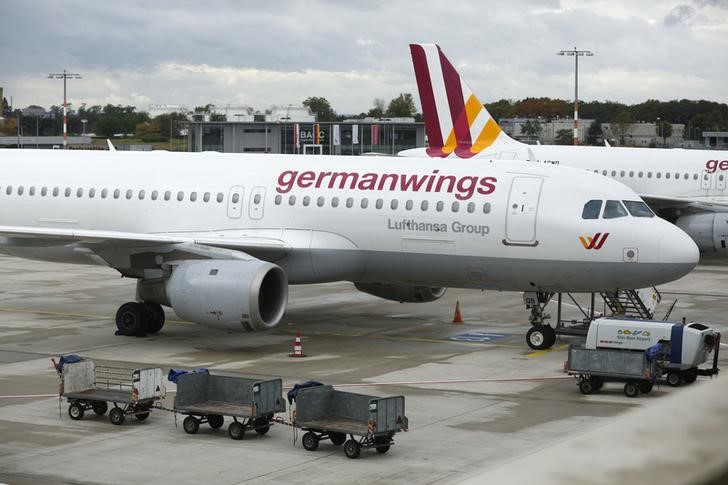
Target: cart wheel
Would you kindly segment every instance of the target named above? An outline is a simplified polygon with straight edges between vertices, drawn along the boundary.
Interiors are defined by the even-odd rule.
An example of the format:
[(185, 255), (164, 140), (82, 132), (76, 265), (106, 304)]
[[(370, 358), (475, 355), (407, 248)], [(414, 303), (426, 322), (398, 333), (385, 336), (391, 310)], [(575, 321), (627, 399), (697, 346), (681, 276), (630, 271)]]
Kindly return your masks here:
[(260, 417), (262, 418), (257, 418), (253, 421), (253, 425), (257, 434), (262, 436), (267, 433), (270, 429), (269, 420), (265, 417)]
[(683, 380), (686, 384), (690, 384), (695, 382), (698, 376), (698, 375), (695, 369), (691, 369), (691, 370), (684, 371), (682, 374), (682, 378)]
[(109, 413), (109, 417), (112, 424), (117, 425), (122, 425), (125, 420), (125, 418), (123, 410), (115, 406)]
[(92, 403), (92, 407), (95, 414), (100, 415), (104, 415), (108, 409), (108, 404), (104, 401), (95, 401), (93, 402)]
[(146, 420), (149, 417), (150, 413), (148, 412), (144, 412), (142, 413), (138, 413), (135, 415), (137, 419), (137, 420), (142, 421)]
[(183, 422), (183, 428), (186, 433), (191, 434), (196, 434), (199, 429), (199, 420), (192, 416), (187, 416)]
[(376, 451), (381, 454), (384, 454), (388, 452), (390, 448), (389, 439), (383, 437), (381, 438), (375, 438), (375, 443)]
[(345, 454), (348, 458), (355, 459), (359, 457), (361, 450), (359, 443), (353, 439), (350, 439), (345, 442), (344, 447)]
[(679, 373), (675, 372), (669, 372), (666, 379), (669, 386), (676, 387), (678, 386), (682, 383), (683, 379)]
[(68, 412), (69, 416), (74, 420), (81, 420), (84, 415), (84, 409), (78, 401), (74, 401), (69, 405)]
[(649, 394), (653, 388), (653, 383), (649, 381), (642, 381), (638, 383), (638, 385), (640, 392), (645, 394)]
[(242, 440), (245, 434), (245, 430), (242, 424), (236, 421), (229, 424), (228, 431), (229, 435), (232, 439), (237, 440)]
[(303, 435), (302, 440), (302, 444), (305, 449), (309, 451), (314, 451), (318, 448), (319, 442), (319, 438), (314, 432), (308, 431)]
[(224, 423), (224, 417), (221, 415), (217, 415), (211, 414), (213, 415), (207, 415), (208, 423), (211, 428), (215, 429), (219, 429)]
[(593, 393), (596, 389), (595, 383), (590, 379), (583, 379), (579, 384), (579, 388), (582, 394), (588, 395)]
[(329, 432), (329, 438), (333, 444), (339, 446), (343, 444), (346, 440), (346, 435), (343, 433), (333, 432)]
[(627, 397), (633, 398), (638, 396), (640, 392), (639, 388), (638, 383), (637, 383), (633, 381), (629, 381), (625, 384), (624, 388), (624, 392)]
[(604, 384), (604, 380), (602, 377), (598, 376), (592, 376), (592, 378), (591, 379), (594, 385), (594, 392), (598, 391), (602, 388)]

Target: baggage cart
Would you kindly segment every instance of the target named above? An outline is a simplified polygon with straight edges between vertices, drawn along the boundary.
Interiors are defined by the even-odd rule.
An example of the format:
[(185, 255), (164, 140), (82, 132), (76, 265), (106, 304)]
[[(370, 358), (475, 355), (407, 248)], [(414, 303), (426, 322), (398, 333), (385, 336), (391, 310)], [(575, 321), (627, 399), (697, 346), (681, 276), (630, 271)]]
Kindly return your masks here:
[(572, 344), (569, 348), (568, 360), (565, 364), (565, 371), (577, 378), (580, 391), (584, 394), (591, 394), (601, 389), (605, 382), (624, 382), (624, 393), (629, 397), (635, 397), (642, 393), (646, 394), (650, 392), (656, 379), (662, 372), (659, 364), (656, 360), (648, 358), (645, 352), (606, 348), (589, 349), (577, 344)]
[(197, 434), (200, 424), (208, 423), (212, 429), (219, 429), (224, 423), (224, 416), (231, 417), (233, 420), (228, 427), (228, 433), (231, 439), (242, 440), (246, 431), (255, 430), (256, 434), (263, 435), (268, 432), (275, 413), (284, 412), (286, 408), (282, 393), (282, 382), (279, 378), (266, 380), (216, 375), (212, 375), (206, 372), (193, 372), (177, 376), (177, 390), (173, 412), (187, 415), (183, 421), (183, 430), (189, 434)]
[(96, 365), (92, 360), (81, 360), (76, 362), (66, 363), (56, 367), (61, 379), (59, 397), (66, 398), (69, 403), (68, 414), (74, 420), (81, 420), (88, 409), (99, 415), (104, 415), (108, 409), (108, 403), (112, 403), (113, 407), (109, 412), (109, 420), (116, 425), (122, 425), (127, 415), (134, 415), (138, 420), (142, 421), (148, 418), (154, 403), (164, 397), (166, 392), (161, 368), (150, 368), (134, 369), (114, 366)]
[(307, 432), (302, 437), (303, 448), (310, 451), (317, 450), (320, 440), (329, 438), (334, 445), (343, 445), (346, 456), (353, 459), (359, 457), (362, 448), (374, 448), (381, 454), (386, 453), (393, 444), (393, 437), (396, 432), (407, 430), (408, 425), (403, 396), (382, 397), (370, 396), (335, 390), (330, 384), (300, 389), (296, 397), (296, 415), (294, 425)]

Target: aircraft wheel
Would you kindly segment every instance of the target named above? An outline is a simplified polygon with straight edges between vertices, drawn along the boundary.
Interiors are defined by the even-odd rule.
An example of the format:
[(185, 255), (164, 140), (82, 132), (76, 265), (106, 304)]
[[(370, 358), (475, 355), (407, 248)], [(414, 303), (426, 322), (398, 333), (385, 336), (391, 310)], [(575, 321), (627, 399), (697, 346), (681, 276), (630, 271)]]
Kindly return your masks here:
[(129, 302), (121, 305), (116, 314), (116, 324), (120, 335), (131, 336), (142, 336), (146, 335), (148, 326), (147, 317), (147, 312), (144, 306), (137, 302)]
[(527, 343), (532, 349), (537, 350), (542, 350), (548, 348), (551, 344), (549, 331), (545, 329), (551, 328), (547, 326), (538, 326), (532, 326), (528, 331), (526, 335), (526, 339)]
[(161, 305), (154, 303), (144, 303), (144, 307), (147, 313), (147, 318), (148, 322), (147, 329), (148, 333), (157, 333), (163, 328), (165, 321), (165, 313)]

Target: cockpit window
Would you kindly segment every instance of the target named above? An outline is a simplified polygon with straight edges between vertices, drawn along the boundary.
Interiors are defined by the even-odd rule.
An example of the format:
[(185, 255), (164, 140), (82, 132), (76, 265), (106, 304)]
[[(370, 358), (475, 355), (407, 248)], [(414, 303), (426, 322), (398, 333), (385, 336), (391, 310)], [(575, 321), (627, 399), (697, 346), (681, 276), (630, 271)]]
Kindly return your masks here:
[(623, 217), (627, 216), (628, 214), (621, 202), (616, 200), (608, 200), (605, 205), (603, 217), (605, 219), (609, 219)]
[(582, 219), (598, 219), (600, 212), (602, 204), (602, 200), (589, 200), (584, 206), (582, 214)]
[(631, 215), (635, 217), (654, 217), (655, 215), (651, 210), (644, 202), (640, 201), (632, 201), (624, 200), (622, 201)]

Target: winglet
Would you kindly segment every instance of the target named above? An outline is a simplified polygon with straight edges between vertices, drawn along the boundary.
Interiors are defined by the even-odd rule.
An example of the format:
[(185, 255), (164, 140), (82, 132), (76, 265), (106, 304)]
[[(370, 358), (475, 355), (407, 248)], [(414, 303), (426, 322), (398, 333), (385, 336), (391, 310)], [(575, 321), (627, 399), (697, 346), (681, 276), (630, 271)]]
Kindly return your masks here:
[(509, 145), (519, 143), (506, 135), (436, 44), (409, 44), (429, 143), (427, 152), (431, 156), (446, 157), (452, 154), (462, 158), (469, 158), (482, 151), (501, 144)]
[(115, 148), (110, 140), (110, 139), (107, 138), (107, 143), (109, 151), (116, 151), (116, 148)]

